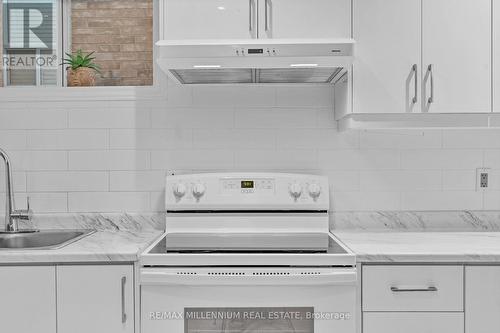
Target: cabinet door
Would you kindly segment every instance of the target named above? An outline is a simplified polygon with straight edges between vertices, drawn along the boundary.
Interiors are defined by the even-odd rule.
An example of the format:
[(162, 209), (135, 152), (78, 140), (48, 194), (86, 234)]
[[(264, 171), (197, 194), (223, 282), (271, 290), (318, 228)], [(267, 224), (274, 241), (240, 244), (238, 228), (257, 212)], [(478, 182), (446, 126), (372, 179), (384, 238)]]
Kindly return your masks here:
[(132, 265), (120, 266), (57, 266), (57, 309), (58, 333), (82, 333), (97, 332), (116, 333), (134, 333), (134, 304), (133, 269)]
[(493, 108), (495, 112), (500, 112), (500, 3), (497, 1), (493, 1), (493, 64), (493, 89), (494, 93)]
[(465, 309), (466, 323), (466, 333), (489, 333), (498, 331), (500, 324), (500, 267), (466, 267), (466, 279), (465, 293), (466, 305)]
[(351, 0), (259, 0), (259, 38), (351, 38)]
[(257, 35), (257, 0), (163, 0), (162, 3), (162, 24), (161, 28), (163, 33), (162, 39), (174, 40), (183, 39), (224, 39), (255, 38)]
[(384, 313), (363, 313), (363, 333), (440, 333), (464, 333), (464, 317), (463, 313), (452, 313), (448, 312), (444, 313), (428, 313), (409, 312), (395, 313), (386, 312)]
[(47, 266), (45, 267), (20, 267), (11, 266), (7, 267), (0, 267), (0, 331), (11, 333), (26, 333), (30, 332), (45, 333), (51, 333), (56, 332), (56, 295), (55, 268)]
[[(449, 112), (491, 112), (491, 4), (491, 0), (423, 0), (423, 66), (423, 104), (422, 108), (424, 112), (444, 113)], [(434, 91), (432, 103), (428, 102)], [(432, 71), (428, 68), (432, 65)]]
[(419, 85), (421, 65), (421, 0), (353, 0), (354, 39), (358, 42), (355, 49), (356, 59), (353, 68), (353, 112), (358, 113), (391, 113), (420, 112), (419, 104), (420, 100), (416, 89)]

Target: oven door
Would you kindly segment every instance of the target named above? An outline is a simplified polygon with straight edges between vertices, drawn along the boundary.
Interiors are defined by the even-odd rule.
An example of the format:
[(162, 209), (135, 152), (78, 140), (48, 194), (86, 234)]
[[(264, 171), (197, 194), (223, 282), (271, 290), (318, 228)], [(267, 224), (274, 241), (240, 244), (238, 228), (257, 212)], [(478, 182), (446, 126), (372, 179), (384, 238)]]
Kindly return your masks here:
[(210, 268), (142, 268), (141, 273), (141, 333), (311, 333), (355, 333), (356, 279), (356, 272), (354, 268)]

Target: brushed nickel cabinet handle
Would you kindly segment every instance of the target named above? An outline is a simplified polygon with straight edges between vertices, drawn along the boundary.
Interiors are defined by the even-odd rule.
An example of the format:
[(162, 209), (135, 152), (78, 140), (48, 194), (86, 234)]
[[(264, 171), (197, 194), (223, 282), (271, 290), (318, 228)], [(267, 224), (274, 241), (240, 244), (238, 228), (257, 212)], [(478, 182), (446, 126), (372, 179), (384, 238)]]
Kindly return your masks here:
[(406, 288), (392, 287), (389, 289), (393, 292), (436, 292), (438, 291), (437, 287), (431, 286), (430, 286), (426, 288)]
[(252, 32), (253, 30), (253, 0), (249, 0), (249, 31)]
[(429, 98), (428, 99), (428, 104), (430, 104), (434, 103), (434, 87), (433, 70), (433, 66), (431, 63), (428, 67), (429, 74), (430, 76), (431, 94)]
[(121, 280), (121, 299), (122, 317), (122, 323), (124, 323), (127, 321), (127, 317), (125, 307), (125, 290), (126, 278), (124, 275)]
[(265, 0), (265, 30), (266, 32), (270, 30), (269, 17), (269, 9), (268, 9), (270, 2), (269, 4), (269, 0)]
[(414, 74), (414, 96), (412, 100), (412, 103), (415, 104), (418, 102), (418, 68), (417, 64), (415, 64), (412, 66), (412, 70)]

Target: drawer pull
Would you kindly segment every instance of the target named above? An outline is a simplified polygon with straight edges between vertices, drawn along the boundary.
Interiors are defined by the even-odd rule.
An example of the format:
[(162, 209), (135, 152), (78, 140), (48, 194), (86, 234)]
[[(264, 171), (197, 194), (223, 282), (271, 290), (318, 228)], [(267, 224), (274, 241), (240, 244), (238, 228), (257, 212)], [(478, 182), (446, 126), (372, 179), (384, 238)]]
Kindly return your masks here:
[(437, 287), (431, 286), (430, 287), (424, 288), (406, 288), (392, 287), (390, 288), (392, 292), (436, 292), (438, 291)]

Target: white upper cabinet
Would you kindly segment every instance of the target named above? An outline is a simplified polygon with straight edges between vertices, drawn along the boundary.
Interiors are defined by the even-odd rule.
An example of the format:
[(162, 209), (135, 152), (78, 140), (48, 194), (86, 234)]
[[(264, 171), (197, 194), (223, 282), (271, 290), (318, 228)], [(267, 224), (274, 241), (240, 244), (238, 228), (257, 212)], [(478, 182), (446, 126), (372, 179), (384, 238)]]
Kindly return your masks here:
[(163, 33), (162, 39), (174, 40), (189, 39), (245, 39), (257, 37), (257, 0), (161, 0), (162, 14), (161, 22)]
[(482, 267), (476, 266), (466, 267), (466, 273), (465, 277), (466, 281), (465, 296), (466, 301), (465, 316), (465, 333), (487, 333), (496, 332), (500, 326), (500, 267), (486, 266)]
[(161, 39), (173, 40), (192, 39), (237, 39), (260, 38), (351, 38), (351, 0), (165, 0), (160, 2), (161, 6)]
[(356, 41), (355, 60), (353, 67), (353, 113), (417, 113), (421, 112), (442, 113), (458, 113), (491, 112), (491, 77), (492, 73), (491, 44), (491, 0), (353, 0), (353, 36)]
[(134, 333), (134, 308), (133, 265), (106, 265), (86, 266), (57, 266), (57, 309), (58, 333), (84, 333), (95, 332), (118, 333)]
[(33, 266), (21, 267), (9, 266), (11, 267), (0, 267), (0, 331), (11, 333), (25, 333), (29, 332), (44, 333), (52, 333), (56, 332), (56, 295), (55, 268), (47, 266), (43, 267), (37, 267)]
[(495, 112), (500, 112), (500, 3), (497, 1), (493, 1), (493, 64), (493, 88), (494, 93), (493, 108)]
[(421, 62), (421, 0), (354, 0), (353, 5), (353, 13), (354, 21), (353, 36), (356, 41), (355, 60), (353, 67), (353, 88), (354, 92), (353, 107), (355, 113), (387, 113), (420, 112), (420, 98), (419, 93)]
[(351, 0), (259, 0), (258, 6), (259, 10), (259, 38), (351, 38)]
[(422, 92), (423, 102), (422, 111), (427, 112), (440, 113), (457, 112), (491, 112), (491, 23), (491, 0), (423, 0), (423, 75)]

